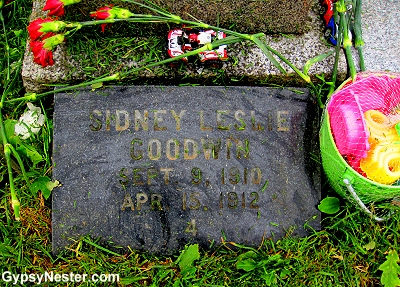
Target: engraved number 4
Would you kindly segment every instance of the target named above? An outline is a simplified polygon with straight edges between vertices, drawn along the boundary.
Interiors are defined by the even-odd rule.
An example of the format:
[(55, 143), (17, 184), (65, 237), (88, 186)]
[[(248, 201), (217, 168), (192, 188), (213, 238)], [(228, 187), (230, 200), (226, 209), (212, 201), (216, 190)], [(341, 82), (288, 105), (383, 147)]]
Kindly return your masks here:
[(192, 233), (193, 236), (196, 236), (198, 230), (196, 226), (196, 220), (194, 219), (192, 219), (188, 224), (187, 228), (185, 230), (186, 233)]

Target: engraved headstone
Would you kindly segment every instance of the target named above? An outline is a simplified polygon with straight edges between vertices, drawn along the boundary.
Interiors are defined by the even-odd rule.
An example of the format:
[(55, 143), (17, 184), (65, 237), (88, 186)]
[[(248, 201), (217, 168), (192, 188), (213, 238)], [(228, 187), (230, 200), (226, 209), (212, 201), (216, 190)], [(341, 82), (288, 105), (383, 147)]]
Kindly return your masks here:
[(61, 93), (55, 95), (53, 160), (54, 164), (53, 177), (63, 185), (53, 191), (53, 251), (57, 252), (70, 243), (70, 239), (86, 235), (101, 239), (105, 243), (162, 254), (172, 253), (191, 241), (206, 246), (226, 240), (254, 246), (259, 245), (263, 238), (280, 238), (288, 233), (301, 236), (306, 235), (308, 231), (303, 227), (308, 225), (316, 229), (320, 227), (317, 205), (319, 198), (319, 167), (311, 158), (317, 154), (318, 109), (306, 89), (294, 92), (287, 89), (275, 89), (260, 87), (217, 87), (136, 86), (132, 87), (113, 87), (95, 91), (80, 90), (75, 93)]

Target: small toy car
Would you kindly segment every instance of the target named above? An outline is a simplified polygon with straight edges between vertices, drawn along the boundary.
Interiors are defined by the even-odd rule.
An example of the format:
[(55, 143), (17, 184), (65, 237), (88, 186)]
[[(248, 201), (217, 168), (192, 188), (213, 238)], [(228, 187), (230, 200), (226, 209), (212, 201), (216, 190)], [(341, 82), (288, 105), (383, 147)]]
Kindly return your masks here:
[[(172, 58), (184, 54), (185, 52), (194, 50), (208, 43), (210, 43), (215, 39), (221, 39), (226, 38), (226, 34), (220, 31), (208, 30), (185, 29), (174, 29), (169, 31), (168, 36), (167, 45), (166, 43), (168, 56)], [(225, 61), (228, 59), (227, 50), (227, 45), (220, 45), (217, 49), (209, 51), (204, 51), (199, 53), (198, 56), (199, 60), (203, 63), (207, 63), (217, 65), (223, 63), (220, 61)], [(189, 61), (188, 57), (181, 58), (186, 62)]]

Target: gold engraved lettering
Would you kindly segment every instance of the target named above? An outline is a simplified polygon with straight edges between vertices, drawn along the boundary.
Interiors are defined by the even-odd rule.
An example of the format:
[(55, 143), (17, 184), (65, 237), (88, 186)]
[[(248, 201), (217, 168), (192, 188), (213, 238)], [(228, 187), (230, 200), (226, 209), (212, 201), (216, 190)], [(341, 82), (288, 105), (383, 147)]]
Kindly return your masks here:
[(181, 128), (181, 119), (184, 114), (185, 114), (186, 110), (182, 110), (180, 111), (179, 116), (178, 116), (174, 110), (171, 110), (171, 113), (176, 122), (176, 129), (178, 132)]
[(272, 131), (273, 129), (273, 116), (271, 111), (270, 110), (267, 114), (268, 130), (268, 131)]
[(205, 159), (210, 159), (212, 155), (213, 160), (214, 159), (218, 159), (218, 155), (220, 150), (221, 150), (221, 139), (218, 139), (216, 144), (214, 144), (214, 140), (212, 139), (207, 139), (207, 140), (202, 138), (201, 141), (202, 146)]
[(121, 206), (121, 210), (123, 210), (123, 211), (127, 208), (131, 208), (131, 210), (135, 210), (133, 202), (131, 197), (130, 194), (125, 194), (124, 200), (122, 205)]
[(244, 146), (242, 141), (238, 139), (232, 138), (228, 138), (226, 142), (226, 155), (227, 159), (230, 159), (231, 155), (231, 152), (232, 142), (235, 143), (236, 149), (236, 157), (237, 159), (241, 159), (242, 157), (242, 152), (243, 154), (243, 158), (249, 159), (250, 155), (250, 153), (249, 140), (247, 139), (244, 140)]
[(111, 114), (110, 110), (106, 110), (106, 130), (109, 131), (110, 131), (111, 121)]
[[(184, 159), (187, 160), (192, 160), (196, 158), (199, 152), (198, 148), (198, 144), (195, 140), (191, 139), (184, 139)], [(191, 149), (190, 147), (191, 145)], [(190, 152), (191, 150), (191, 154)]]
[(252, 168), (250, 173), (251, 175), (251, 179), (252, 183), (256, 185), (260, 184), (262, 177), (262, 173), (260, 168), (256, 167), (254, 168)]
[(237, 110), (234, 115), (236, 120), (240, 122), (241, 123), (240, 127), (238, 124), (234, 124), (235, 129), (239, 131), (245, 130), (246, 126), (246, 124), (242, 117), (240, 116), (245, 116), (245, 112), (241, 110)]
[(138, 131), (140, 127), (139, 124), (141, 125), (144, 131), (148, 131), (148, 111), (146, 110), (143, 111), (143, 118), (139, 110), (135, 110), (134, 114), (135, 130)]
[(119, 174), (122, 179), (120, 180), (119, 181), (119, 182), (125, 191), (127, 184), (128, 186), (129, 181), (128, 176), (126, 173), (127, 172), (127, 168), (123, 168), (121, 169)]
[(154, 131), (163, 131), (167, 130), (167, 127), (164, 126), (162, 127), (159, 126), (159, 123), (163, 121), (163, 118), (159, 115), (161, 114), (165, 114), (168, 112), (165, 110), (155, 110), (154, 113)]
[(185, 210), (186, 210), (186, 197), (187, 197), (186, 193), (183, 193), (182, 202), (182, 209)]
[(142, 176), (141, 172), (143, 172), (143, 168), (133, 168), (133, 184), (136, 185), (144, 185), (144, 182), (140, 181), (142, 180)]
[(151, 194), (151, 207), (153, 211), (156, 207), (159, 210), (163, 210), (162, 207), (161, 200), (162, 202), (162, 195), (158, 193), (155, 193)]
[(201, 205), (200, 200), (198, 198), (200, 195), (200, 193), (196, 192), (191, 192), (189, 196), (189, 200), (193, 203), (195, 204), (193, 205), (189, 205), (188, 207), (193, 210), (199, 209)]
[(141, 210), (141, 208), (142, 204), (146, 203), (148, 200), (148, 196), (144, 193), (137, 193), (136, 196), (137, 203), (136, 208), (137, 210)]
[(204, 131), (212, 131), (212, 127), (210, 126), (205, 126), (204, 121), (204, 112), (202, 111), (199, 112), (200, 118), (200, 129)]
[[(124, 110), (116, 110), (116, 121), (115, 125), (116, 131), (123, 131), (128, 129), (129, 128), (130, 120), (128, 111)], [(121, 113), (124, 117), (124, 125), (121, 125)]]
[(244, 147), (242, 143), (240, 143), (237, 147), (236, 152), (236, 156), (239, 160), (241, 157), (243, 151), (243, 157), (247, 159), (249, 159), (250, 155), (248, 154), (250, 153), (249, 140), (247, 139), (244, 140)]
[[(150, 160), (156, 160), (160, 159), (161, 155), (161, 144), (160, 140), (156, 139), (150, 139), (148, 143), (148, 156)], [(156, 154), (153, 153), (156, 152)], [(154, 147), (155, 144), (155, 149)]]
[(231, 169), (230, 167), (229, 174), (229, 182), (232, 184), (238, 184), (240, 181), (240, 173), (238, 168), (236, 167), (232, 167)]
[(172, 168), (160, 168), (160, 172), (164, 172), (165, 173), (164, 176), (164, 181), (167, 186), (169, 183), (169, 173), (174, 171), (174, 169)]
[(196, 220), (194, 219), (192, 219), (188, 224), (187, 228), (185, 230), (186, 233), (190, 233), (194, 236), (196, 236), (196, 235), (198, 231), (198, 230), (196, 226)]
[(251, 118), (252, 126), (252, 130), (257, 131), (262, 131), (264, 129), (261, 125), (260, 123), (256, 123), (255, 111), (251, 111)]
[[(166, 143), (166, 155), (169, 160), (175, 160), (179, 158), (179, 145), (180, 145), (177, 139), (169, 139)], [(171, 155), (171, 151), (173, 150), (174, 156)], [(174, 145), (174, 148), (172, 149), (171, 150), (171, 145)]]
[[(102, 122), (100, 118), (102, 115), (101, 111), (97, 110), (93, 110), (90, 114), (90, 119), (94, 124), (90, 124), (89, 126), (91, 131), (97, 131), (101, 130), (102, 126)], [(94, 125), (95, 123), (97, 125)]]
[(289, 111), (277, 111), (277, 130), (280, 131), (289, 131), (290, 129), (290, 124), (288, 114), (289, 116)]
[(250, 196), (255, 198), (251, 201), (250, 206), (251, 209), (258, 209), (259, 207), (259, 206), (255, 204), (258, 202), (259, 198), (259, 194), (256, 192), (252, 192)]
[(157, 170), (154, 168), (148, 168), (147, 173), (147, 184), (150, 185), (151, 185), (152, 179), (156, 177), (157, 175)]
[[(241, 195), (235, 192), (229, 192), (225, 195), (221, 192), (219, 195), (219, 207), (221, 210), (227, 207), (233, 210), (238, 208), (239, 207), (243, 208), (241, 209), (246, 209), (246, 194), (243, 192)], [(259, 205), (255, 204), (259, 202), (259, 196), (258, 192), (251, 192), (249, 196), (250, 201), (249, 208), (252, 209), (259, 209)], [(225, 200), (227, 201), (225, 205)]]
[(201, 183), (202, 179), (202, 173), (200, 169), (196, 167), (194, 167), (191, 172), (192, 176), (192, 184), (197, 185)]
[(131, 143), (131, 158), (134, 160), (139, 160), (143, 158), (143, 154), (142, 150), (138, 150), (135, 154), (135, 144), (139, 144), (137, 145), (142, 146), (143, 144), (142, 140), (135, 138), (137, 139), (133, 139)]
[(236, 209), (238, 205), (239, 199), (238, 201), (238, 196), (236, 192), (229, 192), (228, 195), (227, 200), (228, 198), (228, 208), (232, 209)]
[(230, 126), (224, 126), (223, 124), (225, 121), (222, 117), (223, 114), (229, 114), (230, 111), (228, 110), (218, 110), (216, 111), (217, 129), (222, 130), (230, 130)]

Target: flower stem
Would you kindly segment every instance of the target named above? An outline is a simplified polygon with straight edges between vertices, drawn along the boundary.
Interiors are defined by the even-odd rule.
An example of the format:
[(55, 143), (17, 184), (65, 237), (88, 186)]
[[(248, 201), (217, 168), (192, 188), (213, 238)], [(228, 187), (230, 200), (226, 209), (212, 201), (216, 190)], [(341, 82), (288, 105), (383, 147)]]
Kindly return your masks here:
[(365, 66), (362, 48), (364, 46), (364, 42), (362, 38), (361, 14), (362, 6), (362, 0), (353, 0), (355, 6), (354, 25), (355, 40), (354, 43), (359, 55), (359, 59), (360, 69), (361, 71), (365, 71)]
[(51, 94), (73, 90), (95, 84), (117, 80), (120, 80), (127, 77), (130, 74), (135, 73), (139, 71), (151, 68), (161, 65), (176, 61), (182, 58), (192, 56), (205, 51), (214, 49), (224, 44), (238, 42), (243, 40), (233, 36), (224, 39), (220, 39), (199, 48), (195, 50), (187, 52), (173, 58), (169, 58), (164, 60), (148, 64), (148, 65), (136, 68), (123, 73), (118, 73), (93, 80), (75, 85), (63, 87), (58, 89), (45, 92), (38, 94), (31, 94), (24, 97), (9, 100), (4, 103), (10, 103), (22, 101), (35, 100), (45, 96)]
[(343, 33), (343, 47), (345, 50), (346, 57), (348, 64), (350, 72), (350, 75), (353, 81), (355, 80), (356, 76), (356, 71), (351, 51), (352, 43), (350, 38), (349, 35), (346, 13), (346, 5), (344, 1), (345, 0), (340, 0), (340, 1), (336, 3), (339, 14), (340, 19), (339, 26), (339, 32), (337, 33)]
[(0, 108), (2, 108), (6, 97), (10, 92), (10, 91), (14, 85), (20, 74), (19, 73), (21, 69), (21, 66), (19, 65), (16, 71), (15, 71), (13, 79), (10, 81), (6, 81), (4, 84), (4, 88), (3, 93), (0, 100)]
[[(328, 100), (333, 93), (334, 93), (336, 84), (338, 69), (339, 60), (340, 56), (342, 39), (342, 35), (339, 31), (337, 34), (337, 42), (335, 48), (335, 59), (332, 74), (332, 78), (331, 82), (332, 82), (331, 86), (330, 86), (327, 98)], [(334, 6), (334, 14), (335, 20), (336, 20), (338, 16), (338, 12), (337, 11), (336, 6)]]
[(10, 103), (24, 101), (36, 100), (43, 97), (47, 95), (53, 94), (57, 92), (63, 92), (73, 90), (91, 85), (120, 79), (120, 73), (115, 73), (115, 74), (108, 76), (107, 76), (90, 81), (81, 83), (76, 85), (68, 86), (63, 87), (58, 89), (45, 92), (39, 94), (35, 94), (35, 93), (27, 95), (23, 97), (12, 99), (5, 102), (5, 103), (9, 104)]
[(7, 62), (6, 75), (6, 80), (7, 82), (10, 78), (10, 63), (9, 52), (9, 48), (7, 36), (7, 32), (5, 26), (4, 18), (1, 9), (0, 11), (0, 20), (2, 24), (3, 28), (3, 30), (5, 41), (5, 46)]
[[(20, 221), (20, 203), (17, 197), (16, 190), (15, 190), (13, 174), (11, 161), (11, 157), (10, 157), (12, 149), (10, 144), (8, 142), (4, 126), (2, 110), (6, 94), (7, 94), (10, 88), (5, 88), (1, 97), (0, 106), (0, 134), (2, 141), (4, 151), (4, 155), (6, 159), (8, 175), (9, 177), (9, 182), (11, 197), (11, 204), (14, 211), (14, 216), (16, 220)], [(0, 20), (2, 24), (5, 40), (5, 44), (7, 63), (5, 83), (9, 83), (10, 81), (10, 65), (9, 48), (7, 36), (7, 32), (5, 28), (4, 18), (1, 9), (0, 11)], [(11, 81), (14, 82), (15, 78)], [(3, 85), (6, 86), (7, 84)]]
[(9, 147), (11, 151), (18, 163), (21, 169), (22, 174), (28, 186), (30, 185), (28, 176), (27, 175), (24, 165), (20, 156), (15, 148), (10, 144), (9, 143)]
[(307, 75), (306, 75), (295, 66), (287, 59), (277, 51), (272, 48), (268, 46), (266, 46), (268, 50), (275, 54), (276, 55), (285, 63), (291, 68), (307, 83), (311, 83), (311, 80), (309, 76)]
[[(274, 66), (278, 68), (281, 73), (286, 74), (287, 74), (286, 70), (281, 66), (279, 62), (275, 59), (271, 53), (270, 48), (270, 47), (265, 44), (265, 43), (261, 41), (257, 35), (253, 35), (251, 39), (264, 53), (267, 57), (274, 65)], [(273, 53), (276, 54), (275, 52), (277, 51), (273, 50)], [(279, 55), (278, 56), (279, 58)]]
[[(104, 77), (91, 81), (46, 92), (36, 95), (37, 98), (56, 92), (61, 92), (100, 83), (117, 79), (122, 79), (133, 73), (146, 69), (161, 65), (187, 57), (198, 54), (201, 52), (214, 49), (222, 45), (238, 42), (245, 40), (249, 40), (256, 44), (264, 53), (267, 57), (282, 73), (286, 74), (285, 70), (273, 56), (274, 53), (278, 57), (291, 68), (308, 84), (312, 85), (310, 77), (298, 69), (283, 56), (279, 53), (261, 41), (259, 38), (265, 35), (264, 33), (252, 34), (254, 35), (244, 34), (214, 26), (198, 21), (197, 22), (182, 19), (178, 16), (169, 13), (156, 6), (154, 7), (131, 0), (122, 0), (125, 2), (129, 2), (148, 9), (161, 15), (159, 16), (144, 14), (133, 14), (134, 17), (119, 19), (110, 19), (68, 23), (67, 27), (73, 27), (78, 29), (84, 26), (112, 23), (123, 21), (130, 22), (170, 22), (189, 25), (195, 27), (199, 27), (205, 29), (217, 30), (225, 33), (230, 36), (226, 38), (217, 40), (204, 46), (192, 51), (184, 53), (176, 57), (153, 63), (122, 73), (118, 73), (113, 75)], [(27, 100), (30, 96), (20, 98), (7, 101), (9, 103), (16, 101)], [(148, 3), (150, 2), (145, 0), (144, 2)]]
[[(162, 16), (158, 16), (142, 14), (135, 14), (135, 17), (133, 17), (122, 19), (113, 19), (97, 20), (78, 22), (72, 22), (67, 24), (67, 27), (73, 27), (77, 28), (81, 27), (88, 26), (103, 24), (109, 24), (119, 22), (136, 22), (143, 23), (141, 22), (152, 23), (158, 22), (169, 23), (176, 23), (190, 25), (195, 27), (199, 27), (205, 29), (211, 29), (220, 31), (230, 35), (233, 35), (242, 38), (246, 40), (251, 40), (251, 35), (245, 34), (240, 33), (226, 29), (210, 25), (202, 22), (198, 22), (186, 20), (179, 18), (170, 17)], [(259, 33), (256, 35), (264, 35), (264, 33)]]
[(3, 142), (2, 142), (7, 165), (7, 169), (9, 178), (9, 182), (11, 197), (11, 205), (14, 211), (14, 214), (15, 220), (20, 220), (20, 203), (17, 196), (14, 184), (14, 181), (11, 160), (11, 150), (10, 145), (7, 140), (5, 129), (3, 121), (3, 117), (2, 112), (0, 107), (0, 131), (2, 139)]

